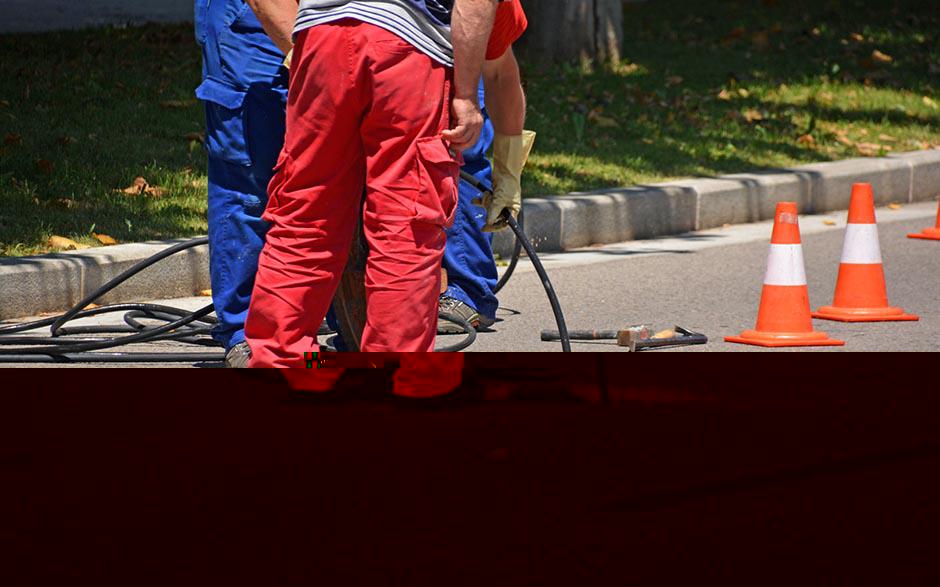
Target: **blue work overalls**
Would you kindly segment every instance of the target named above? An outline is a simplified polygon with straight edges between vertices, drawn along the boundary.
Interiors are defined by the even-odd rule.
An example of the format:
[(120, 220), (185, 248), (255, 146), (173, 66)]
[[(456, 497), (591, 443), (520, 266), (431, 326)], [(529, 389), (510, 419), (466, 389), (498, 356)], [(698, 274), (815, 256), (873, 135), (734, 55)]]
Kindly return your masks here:
[(196, 91), (197, 97), (204, 101), (206, 118), (206, 145), (208, 152), (208, 215), (211, 283), (218, 324), (212, 335), (228, 349), (244, 340), (244, 325), (267, 225), (261, 219), (267, 200), (267, 187), (284, 140), (288, 73), (282, 65), (284, 56), (267, 36), (245, 0), (195, 0), (195, 32), (203, 54), (203, 81)]
[[(206, 114), (206, 144), (208, 152), (208, 216), (212, 293), (219, 324), (212, 335), (228, 349), (244, 340), (244, 324), (267, 224), (260, 219), (267, 202), (267, 187), (284, 140), (288, 73), (282, 65), (283, 55), (265, 33), (245, 0), (195, 0), (195, 31), (203, 53), (203, 81), (195, 93), (204, 102)], [(491, 248), (492, 235), (482, 232), (486, 211), (470, 202), (480, 194), (466, 182), (461, 182), (459, 203), (453, 227), (448, 230), (443, 266), (447, 270), (449, 286), (446, 295), (459, 299), (489, 317), (494, 318), (498, 302), (492, 291), (498, 279)], [(487, 185), (492, 182), (491, 166), (485, 155), (493, 142), (493, 127), (487, 116), (479, 142), (464, 154), (465, 170)]]
[[(445, 295), (455, 298), (469, 305), (486, 317), (495, 318), (498, 302), (493, 290), (498, 280), (498, 275), (492, 252), (492, 234), (481, 231), (486, 219), (485, 208), (472, 204), (472, 200), (480, 195), (478, 191), (465, 181), (460, 181), (459, 200), (453, 226), (448, 230), (443, 265), (448, 275), (448, 288)], [(465, 163), (463, 170), (474, 176), (486, 186), (492, 186), (492, 167), (485, 154), (491, 149), (494, 138), (494, 130), (484, 106), (483, 111), (485, 122), (480, 138), (473, 148), (463, 152)], [(483, 84), (480, 85), (480, 103), (484, 105)]]

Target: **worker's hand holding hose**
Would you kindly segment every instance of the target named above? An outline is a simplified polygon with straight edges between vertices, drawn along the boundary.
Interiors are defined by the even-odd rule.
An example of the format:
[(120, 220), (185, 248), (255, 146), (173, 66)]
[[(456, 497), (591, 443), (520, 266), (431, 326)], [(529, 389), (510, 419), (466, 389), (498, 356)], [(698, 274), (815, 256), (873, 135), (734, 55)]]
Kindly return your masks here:
[(504, 210), (508, 210), (513, 218), (517, 218), (522, 205), (521, 175), (535, 140), (536, 132), (525, 130), (521, 135), (511, 136), (496, 134), (494, 142), (493, 167), (493, 192), (484, 194), (482, 201), (474, 201), (487, 210), (487, 220), (483, 232), (495, 232), (506, 228), (507, 223), (501, 216)]

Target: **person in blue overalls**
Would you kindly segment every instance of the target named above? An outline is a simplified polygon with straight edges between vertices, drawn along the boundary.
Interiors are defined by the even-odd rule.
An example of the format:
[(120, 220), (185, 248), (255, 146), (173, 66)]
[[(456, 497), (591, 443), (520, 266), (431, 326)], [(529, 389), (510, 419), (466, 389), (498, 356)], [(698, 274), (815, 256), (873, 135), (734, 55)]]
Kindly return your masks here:
[[(285, 118), (289, 76), (283, 53), (267, 35), (246, 0), (195, 0), (195, 31), (203, 53), (203, 81), (195, 93), (205, 104), (208, 159), (208, 215), (210, 250), (210, 273), (214, 303), (219, 323), (212, 334), (226, 349), (229, 366), (245, 365), (250, 352), (244, 342), (244, 324), (267, 224), (260, 219), (267, 202), (267, 187), (284, 140)], [(443, 266), (448, 275), (448, 290), (440, 297), (440, 311), (459, 316), (480, 328), (493, 324), (498, 303), (493, 291), (498, 278), (491, 247), (492, 236), (482, 231), (487, 219), (487, 212), (471, 202), (481, 194), (466, 182), (460, 182), (458, 207), (453, 227), (448, 230)], [(484, 109), (485, 125), (477, 145), (464, 152), (465, 170), (487, 186), (492, 185), (492, 167), (486, 156), (494, 141), (494, 128)], [(462, 328), (448, 321), (439, 320), (438, 332), (462, 332)], [(481, 82), (480, 101), (483, 105), (483, 86)]]
[(269, 38), (245, 0), (195, 0), (195, 33), (203, 54), (203, 79), (195, 94), (205, 105), (208, 160), (208, 214), (211, 287), (218, 323), (212, 336), (226, 348), (228, 364), (243, 362), (247, 356), (244, 333), (244, 324), (267, 226), (261, 217), (267, 203), (267, 187), (284, 140), (289, 71), (283, 65), (284, 55)]

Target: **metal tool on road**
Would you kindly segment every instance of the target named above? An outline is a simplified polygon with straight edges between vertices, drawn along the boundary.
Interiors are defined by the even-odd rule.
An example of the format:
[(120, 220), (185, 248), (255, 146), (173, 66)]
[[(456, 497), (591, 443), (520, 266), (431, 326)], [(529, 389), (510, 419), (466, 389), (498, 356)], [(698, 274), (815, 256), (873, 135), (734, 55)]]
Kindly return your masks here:
[[(616, 340), (618, 345), (625, 348), (630, 352), (653, 348), (676, 346), (684, 346), (706, 344), (709, 339), (703, 334), (694, 332), (679, 326), (654, 334), (650, 326), (646, 325), (637, 325), (618, 330), (574, 330), (568, 331), (569, 339), (587, 341), (596, 340)], [(541, 333), (541, 341), (558, 341), (560, 335), (558, 331), (544, 329)]]

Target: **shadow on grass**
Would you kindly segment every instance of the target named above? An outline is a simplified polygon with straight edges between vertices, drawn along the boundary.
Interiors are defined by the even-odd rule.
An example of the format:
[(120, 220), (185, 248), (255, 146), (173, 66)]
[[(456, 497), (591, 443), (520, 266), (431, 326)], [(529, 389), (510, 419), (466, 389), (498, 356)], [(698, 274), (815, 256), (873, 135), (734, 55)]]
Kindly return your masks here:
[[(528, 123), (541, 134), (533, 172), (527, 180), (527, 193), (556, 193), (560, 189), (589, 189), (683, 176), (708, 176), (859, 156), (853, 146), (833, 141), (833, 128), (868, 133), (876, 143), (881, 132), (912, 142), (887, 145), (889, 150), (913, 150), (923, 140), (937, 144), (940, 122), (936, 105), (921, 101), (921, 96), (936, 97), (936, 83), (940, 78), (940, 52), (932, 42), (940, 16), (929, 1), (897, 0), (877, 3), (836, 0), (823, 3), (802, 1), (750, 3), (727, 0), (682, 1), (626, 5), (624, 55), (630, 66), (585, 68), (526, 64), (531, 110)], [(814, 143), (797, 143), (798, 137), (813, 133)]]
[[(911, 150), (926, 142), (940, 145), (940, 116), (936, 86), (940, 76), (940, 51), (934, 42), (940, 19), (935, 3), (925, 0), (748, 2), (731, 0), (626, 3), (624, 64), (617, 67), (544, 66), (532, 59), (522, 61), (530, 107), (529, 126), (541, 135), (525, 179), (527, 196), (652, 183), (680, 177), (710, 177), (738, 172), (767, 173), (798, 164), (858, 156), (853, 147), (833, 140), (836, 128), (858, 133), (854, 140), (877, 141), (882, 132), (896, 137), (892, 150)], [(200, 77), (200, 56), (189, 25), (149, 25), (144, 27), (0, 36), (0, 204), (0, 255), (42, 252), (44, 241), (53, 233), (96, 245), (92, 232), (107, 234), (123, 242), (196, 235), (205, 232), (205, 154), (193, 137), (204, 129), (202, 109), (192, 96)], [(169, 190), (160, 201), (114, 195), (140, 175)], [(748, 219), (760, 219), (766, 195), (757, 183), (742, 178), (753, 190)], [(797, 143), (798, 136), (813, 133), (816, 144)]]

